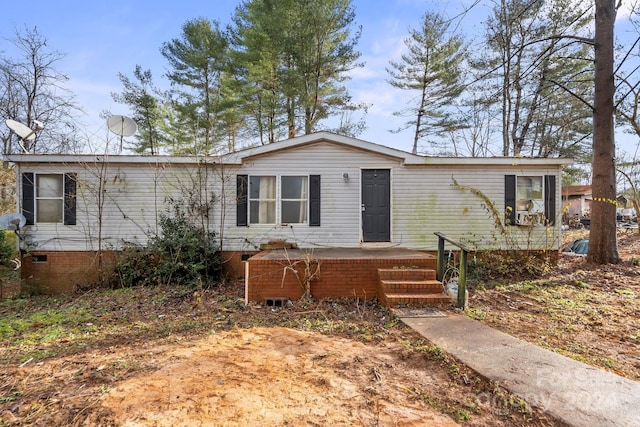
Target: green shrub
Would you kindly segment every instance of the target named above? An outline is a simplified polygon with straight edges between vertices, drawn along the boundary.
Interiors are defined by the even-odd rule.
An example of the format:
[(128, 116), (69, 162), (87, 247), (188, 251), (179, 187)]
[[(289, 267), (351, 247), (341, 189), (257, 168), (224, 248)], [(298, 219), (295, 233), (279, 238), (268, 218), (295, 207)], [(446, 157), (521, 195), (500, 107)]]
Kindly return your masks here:
[(2, 230), (0, 230), (0, 265), (5, 266), (10, 266), (13, 259), (17, 256), (16, 245), (16, 238), (15, 233)]
[(122, 250), (116, 261), (114, 285), (126, 287), (140, 285), (153, 285), (164, 283), (198, 286), (202, 285), (209, 286), (214, 284), (220, 279), (222, 267), (222, 256), (216, 241), (216, 234), (210, 231), (206, 231), (195, 225), (181, 208), (176, 205), (171, 216), (168, 212), (160, 216), (159, 224), (161, 230), (159, 234), (152, 235), (146, 247), (132, 246)]
[(141, 285), (148, 285), (157, 284), (157, 276), (155, 268), (154, 256), (149, 249), (141, 246), (128, 246), (118, 253), (116, 259), (116, 264), (114, 270), (114, 278), (111, 282), (114, 288), (129, 287)]

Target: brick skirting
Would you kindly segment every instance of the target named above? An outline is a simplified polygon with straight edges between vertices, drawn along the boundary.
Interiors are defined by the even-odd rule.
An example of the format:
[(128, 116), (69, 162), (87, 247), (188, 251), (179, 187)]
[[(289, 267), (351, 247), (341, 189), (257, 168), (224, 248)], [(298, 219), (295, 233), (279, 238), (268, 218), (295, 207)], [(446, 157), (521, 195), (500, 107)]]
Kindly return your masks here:
[[(79, 287), (88, 287), (98, 282), (100, 276), (98, 270), (98, 251), (32, 251), (28, 253), (22, 251), (21, 256), (21, 292), (32, 294), (56, 294), (72, 292)], [(245, 273), (244, 260), (257, 252), (253, 252), (227, 252), (223, 253), (224, 260), (223, 273), (230, 280), (242, 279)], [(103, 277), (108, 277), (113, 271), (115, 257), (117, 253), (113, 251), (102, 251), (102, 269)]]
[[(436, 268), (436, 260), (435, 256), (413, 251), (408, 251), (399, 249), (393, 254), (389, 251), (382, 252), (354, 249), (352, 250), (342, 250), (340, 256), (332, 257), (330, 253), (315, 253), (308, 257), (305, 253), (290, 251), (285, 255), (280, 251), (268, 251), (257, 254), (247, 261), (246, 290), (246, 300), (261, 303), (269, 299), (287, 298), (293, 300), (299, 299), (304, 293), (299, 279), (303, 277), (307, 259), (320, 262), (319, 278), (311, 282), (311, 296), (318, 299), (343, 297), (358, 298), (378, 298), (378, 268)], [(298, 272), (297, 278), (293, 270)]]
[[(311, 293), (314, 298), (335, 298), (340, 297), (377, 298), (377, 268), (397, 268), (406, 267), (435, 268), (435, 257), (414, 251), (398, 250), (381, 252), (376, 250), (366, 251), (354, 250), (331, 250), (329, 254), (318, 252), (317, 259), (321, 262), (318, 280), (312, 282)], [(277, 258), (278, 251), (258, 252), (223, 252), (224, 262), (223, 272), (229, 280), (245, 279), (247, 300), (263, 303), (266, 298), (298, 299), (302, 294), (302, 288), (291, 267), (301, 272), (304, 268), (304, 256), (299, 259)], [(34, 251), (22, 254), (22, 291), (29, 293), (52, 294), (73, 292), (78, 286), (86, 287), (98, 281), (98, 253), (93, 251)], [(105, 251), (102, 255), (102, 271), (105, 277), (112, 271), (115, 252)]]
[[(99, 278), (98, 268), (100, 263), (98, 252), (94, 251), (33, 251), (28, 253), (21, 252), (21, 276), (22, 280), (21, 287), (22, 292), (38, 294), (55, 294), (71, 292), (79, 286), (86, 286), (97, 282)], [(107, 251), (102, 253), (102, 270), (106, 275), (113, 270), (113, 261), (114, 257), (112, 252)]]

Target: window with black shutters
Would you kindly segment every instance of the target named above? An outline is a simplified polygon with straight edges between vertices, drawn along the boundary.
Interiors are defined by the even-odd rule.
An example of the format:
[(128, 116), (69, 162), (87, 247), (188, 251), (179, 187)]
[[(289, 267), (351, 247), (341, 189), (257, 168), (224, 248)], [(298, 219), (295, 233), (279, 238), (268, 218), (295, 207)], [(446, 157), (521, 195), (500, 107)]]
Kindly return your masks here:
[(22, 212), (27, 220), (27, 225), (53, 223), (51, 224), (62, 223), (68, 225), (76, 225), (76, 175), (72, 173), (60, 174), (42, 173), (22, 173)]
[(237, 185), (236, 226), (249, 226), (253, 224), (305, 224), (309, 226), (320, 226), (320, 175), (238, 175), (236, 181)]
[(505, 220), (508, 225), (551, 225), (555, 224), (556, 208), (556, 177), (552, 175), (537, 176), (519, 175), (505, 175)]

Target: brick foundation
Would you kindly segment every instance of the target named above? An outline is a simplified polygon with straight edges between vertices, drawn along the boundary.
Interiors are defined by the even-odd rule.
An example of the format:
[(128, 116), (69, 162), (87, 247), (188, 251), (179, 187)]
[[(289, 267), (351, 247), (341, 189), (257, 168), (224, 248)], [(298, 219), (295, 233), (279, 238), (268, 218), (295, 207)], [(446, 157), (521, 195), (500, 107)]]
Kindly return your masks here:
[(245, 273), (245, 262), (252, 256), (258, 253), (258, 251), (225, 251), (223, 254), (223, 273), (226, 278), (232, 280), (244, 279)]
[[(79, 286), (86, 286), (97, 282), (99, 277), (98, 270), (99, 262), (98, 253), (93, 251), (34, 251), (22, 254), (21, 276), (22, 282), (21, 290), (26, 293), (53, 294), (71, 292)], [(111, 272), (113, 267), (113, 254), (109, 252), (103, 252), (102, 257), (103, 272)]]
[[(320, 270), (319, 277), (311, 283), (311, 293), (314, 298), (337, 298), (341, 297), (360, 298), (377, 298), (378, 268), (390, 268), (413, 267), (435, 269), (436, 265), (436, 257), (423, 254), (419, 257), (414, 256), (386, 258), (373, 254), (368, 258), (357, 257), (353, 258), (345, 257), (317, 257), (312, 259), (320, 261)], [(246, 295), (248, 301), (263, 303), (268, 299), (287, 298), (293, 300), (298, 299), (304, 294), (300, 283), (292, 269), (297, 270), (300, 277), (304, 276), (305, 258), (272, 258), (267, 251), (252, 257), (248, 262), (248, 276), (246, 280)]]
[[(98, 267), (98, 253), (94, 251), (32, 251), (27, 254), (24, 250), (21, 254), (22, 262), (21, 268), (22, 292), (34, 294), (56, 294), (72, 292), (79, 287), (87, 287), (99, 281)], [(228, 278), (234, 280), (244, 277), (245, 269), (243, 258), (247, 258), (257, 252), (226, 252), (223, 254), (225, 262), (222, 273)], [(105, 250), (102, 254), (102, 267), (103, 277), (107, 277), (112, 273), (116, 252)]]

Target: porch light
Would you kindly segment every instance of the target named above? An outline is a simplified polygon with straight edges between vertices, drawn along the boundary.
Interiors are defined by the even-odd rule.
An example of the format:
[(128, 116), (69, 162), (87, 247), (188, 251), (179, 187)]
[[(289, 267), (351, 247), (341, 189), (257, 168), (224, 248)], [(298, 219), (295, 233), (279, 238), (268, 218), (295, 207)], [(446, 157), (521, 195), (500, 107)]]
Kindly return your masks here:
[(344, 183), (345, 182), (349, 182), (350, 178), (348, 172), (344, 172), (342, 175)]

